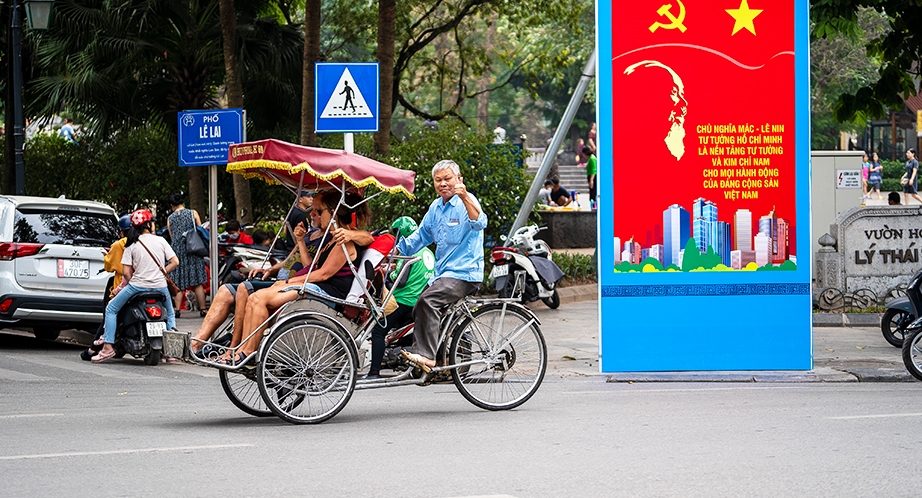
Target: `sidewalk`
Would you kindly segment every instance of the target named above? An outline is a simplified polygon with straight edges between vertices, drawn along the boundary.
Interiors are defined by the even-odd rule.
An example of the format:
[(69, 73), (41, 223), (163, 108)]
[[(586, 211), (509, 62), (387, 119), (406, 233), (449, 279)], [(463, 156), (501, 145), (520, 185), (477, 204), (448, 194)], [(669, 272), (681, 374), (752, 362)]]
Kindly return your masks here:
[[(561, 306), (556, 310), (551, 310), (539, 301), (529, 305), (540, 321), (547, 342), (548, 358), (548, 377), (598, 377), (609, 382), (893, 382), (914, 381), (903, 365), (900, 350), (889, 345), (882, 336), (877, 326), (848, 327), (814, 327), (814, 369), (809, 371), (725, 371), (703, 372), (648, 372), (605, 374), (599, 373), (598, 358), (598, 305), (596, 284), (560, 288)], [(185, 312), (177, 322), (179, 330), (190, 332), (197, 330), (202, 321), (197, 311)]]

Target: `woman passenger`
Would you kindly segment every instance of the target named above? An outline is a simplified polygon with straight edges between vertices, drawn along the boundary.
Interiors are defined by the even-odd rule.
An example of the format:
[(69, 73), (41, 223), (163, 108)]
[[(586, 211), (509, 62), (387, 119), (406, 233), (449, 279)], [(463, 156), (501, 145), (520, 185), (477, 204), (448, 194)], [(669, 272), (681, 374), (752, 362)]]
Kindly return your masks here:
[[(279, 292), (283, 289), (300, 286), (307, 280), (305, 287), (316, 293), (344, 300), (351, 288), (354, 276), (349, 267), (343, 248), (348, 252), (349, 260), (358, 261), (360, 248), (350, 241), (338, 244), (330, 240), (324, 242), (317, 254), (313, 267), (308, 274), (306, 269), (287, 281), (279, 281), (268, 288), (260, 290), (249, 295), (243, 315), (242, 335), (246, 336), (263, 324), (273, 310), (298, 297), (298, 289)], [(340, 204), (343, 195), (337, 191), (327, 191), (317, 194), (314, 198), (312, 210), (319, 229), (325, 232), (335, 220), (337, 227), (353, 230), (368, 223), (370, 217), (367, 204), (363, 203), (353, 209)], [(243, 361), (259, 347), (263, 333), (255, 333), (247, 339), (232, 361), (237, 364)], [(361, 196), (353, 193), (346, 193), (345, 203), (354, 206), (362, 200)], [(235, 315), (235, 321), (242, 317)], [(225, 364), (231, 360), (225, 357)]]

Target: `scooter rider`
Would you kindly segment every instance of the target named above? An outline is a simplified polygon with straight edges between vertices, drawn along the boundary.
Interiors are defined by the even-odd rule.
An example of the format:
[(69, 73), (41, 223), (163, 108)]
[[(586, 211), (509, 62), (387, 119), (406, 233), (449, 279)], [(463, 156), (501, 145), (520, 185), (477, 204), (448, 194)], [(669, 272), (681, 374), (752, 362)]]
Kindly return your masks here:
[[(164, 294), (168, 329), (175, 329), (175, 318), (172, 301), (163, 272), (169, 273), (179, 265), (179, 260), (168, 243), (163, 238), (153, 234), (152, 213), (145, 209), (139, 209), (130, 214), (131, 228), (127, 236), (125, 251), (121, 259), (125, 281), (130, 282), (117, 291), (106, 307), (104, 345), (98, 354), (91, 358), (94, 363), (103, 362), (115, 356), (115, 350), (112, 345), (115, 341), (117, 318), (118, 312), (133, 295), (148, 291), (158, 291)], [(161, 271), (161, 262), (152, 259), (151, 254), (155, 257), (168, 262)]]
[(414, 254), (433, 242), (437, 244), (435, 275), (430, 285), (420, 296), (414, 310), (415, 329), (414, 333), (415, 353), (402, 352), (403, 357), (427, 372), (436, 365), (436, 353), (439, 330), (439, 312), (442, 308), (478, 291), (482, 283), (484, 268), (483, 245), (484, 240), (483, 231), (487, 225), (487, 218), (475, 196), (468, 192), (461, 176), (459, 166), (452, 160), (444, 160), (435, 164), (432, 170), (433, 182), (439, 197), (432, 202), (417, 231), (397, 244), (397, 250), (402, 254)]

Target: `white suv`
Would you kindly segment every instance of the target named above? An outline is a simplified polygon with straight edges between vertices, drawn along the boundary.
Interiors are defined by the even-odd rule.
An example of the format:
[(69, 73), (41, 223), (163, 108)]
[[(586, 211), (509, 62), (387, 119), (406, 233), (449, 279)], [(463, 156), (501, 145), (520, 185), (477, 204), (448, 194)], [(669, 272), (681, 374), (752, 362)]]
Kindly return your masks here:
[(118, 237), (117, 217), (114, 209), (102, 203), (54, 198), (15, 196), (0, 196), (0, 327), (31, 327), (37, 338), (55, 340), (62, 329), (71, 328), (95, 331), (103, 320), (103, 299), (106, 286), (111, 274), (104, 271), (103, 248), (108, 248)]

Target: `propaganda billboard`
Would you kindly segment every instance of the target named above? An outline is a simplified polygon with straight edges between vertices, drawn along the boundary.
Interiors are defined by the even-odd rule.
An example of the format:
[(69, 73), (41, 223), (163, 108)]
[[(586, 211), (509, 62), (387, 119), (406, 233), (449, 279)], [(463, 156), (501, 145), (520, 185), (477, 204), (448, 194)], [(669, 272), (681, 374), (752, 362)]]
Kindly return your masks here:
[(812, 369), (810, 277), (809, 136), (807, 1), (717, 0), (638, 0), (599, 5), (599, 187), (601, 330), (601, 370), (614, 371)]

